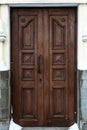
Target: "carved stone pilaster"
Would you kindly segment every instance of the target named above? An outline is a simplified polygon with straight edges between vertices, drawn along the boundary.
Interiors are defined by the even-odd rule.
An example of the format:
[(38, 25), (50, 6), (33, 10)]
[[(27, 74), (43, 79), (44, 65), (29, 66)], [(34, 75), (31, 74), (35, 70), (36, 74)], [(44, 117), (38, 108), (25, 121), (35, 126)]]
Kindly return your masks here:
[(6, 34), (4, 32), (3, 25), (1, 19), (0, 20), (0, 43), (5, 41), (6, 39)]
[(4, 61), (3, 50), (3, 45), (6, 39), (6, 36), (3, 29), (2, 21), (0, 19), (0, 71), (6, 71), (7, 69), (6, 65)]

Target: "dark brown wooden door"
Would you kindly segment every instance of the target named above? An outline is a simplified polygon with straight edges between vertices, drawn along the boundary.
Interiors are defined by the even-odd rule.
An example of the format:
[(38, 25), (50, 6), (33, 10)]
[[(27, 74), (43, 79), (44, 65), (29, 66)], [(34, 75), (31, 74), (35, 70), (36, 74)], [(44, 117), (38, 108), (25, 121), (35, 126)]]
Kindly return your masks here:
[(23, 126), (68, 126), (75, 121), (75, 114), (74, 116), (75, 108), (75, 95), (76, 83), (75, 85), (76, 77), (75, 73), (76, 61), (76, 40), (75, 42), (76, 36), (76, 8), (12, 8), (11, 11), (11, 39), (12, 43), (11, 52), (11, 60), (12, 66), (11, 64), (12, 74), (12, 96), (13, 114), (13, 118), (15, 122)]

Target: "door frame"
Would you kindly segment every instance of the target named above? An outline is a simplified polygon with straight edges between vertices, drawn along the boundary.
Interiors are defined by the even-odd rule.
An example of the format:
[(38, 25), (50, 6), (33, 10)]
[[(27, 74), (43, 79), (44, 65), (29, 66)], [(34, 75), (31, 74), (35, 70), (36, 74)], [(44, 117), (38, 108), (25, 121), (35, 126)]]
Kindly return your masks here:
[[(76, 7), (77, 17), (78, 19), (78, 4), (74, 3), (73, 4), (69, 4), (63, 3), (65, 4), (60, 4), (56, 3), (58, 4), (54, 3), (45, 3), (41, 4), (40, 3), (36, 4), (9, 4), (9, 19), (11, 15), (10, 13), (10, 9), (12, 8), (19, 7), (17, 8), (26, 7), (24, 8), (29, 7), (43, 7), (41, 8), (46, 7), (55, 7), (53, 8), (58, 7), (58, 8), (61, 7), (59, 8), (63, 7), (61, 8), (65, 7), (69, 7), (73, 8)], [(78, 125), (80, 124), (79, 111), (80, 111), (79, 106), (79, 99), (80, 95), (79, 86), (79, 71), (76, 70), (78, 69), (75, 70), (77, 74), (76, 78), (77, 76), (76, 83), (77, 87), (76, 85), (77, 89), (76, 87), (76, 108), (75, 108), (77, 113), (76, 116), (77, 120), (76, 118)], [(77, 67), (77, 39), (78, 27), (77, 29), (78, 24), (77, 22), (76, 27), (76, 69)], [(10, 45), (11, 47), (11, 43), (10, 39), (11, 39), (10, 35), (11, 31), (10, 32), (11, 23), (10, 25), (11, 21), (11, 18), (9, 21), (9, 37)], [(11, 55), (11, 48), (9, 48), (10, 52)], [(11, 56), (10, 58), (10, 65), (11, 63)], [(11, 73), (10, 76), (11, 78)]]

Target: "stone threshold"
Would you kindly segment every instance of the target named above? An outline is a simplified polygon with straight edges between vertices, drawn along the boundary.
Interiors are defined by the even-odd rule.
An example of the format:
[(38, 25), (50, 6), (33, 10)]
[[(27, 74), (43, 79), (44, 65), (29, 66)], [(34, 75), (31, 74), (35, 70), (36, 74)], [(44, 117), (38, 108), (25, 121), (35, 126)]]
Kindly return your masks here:
[(26, 128), (22, 128), (22, 130), (68, 130), (68, 128), (66, 127), (24, 127)]

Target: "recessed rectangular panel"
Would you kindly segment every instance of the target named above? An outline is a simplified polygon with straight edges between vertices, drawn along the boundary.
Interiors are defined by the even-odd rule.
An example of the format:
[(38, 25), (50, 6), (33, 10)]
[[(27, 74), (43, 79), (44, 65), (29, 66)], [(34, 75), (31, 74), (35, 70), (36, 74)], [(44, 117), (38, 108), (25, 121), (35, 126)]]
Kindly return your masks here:
[(30, 16), (20, 16), (19, 19), (21, 27), (20, 25), (21, 39), (22, 44), (21, 42), (22, 45), (22, 48), (27, 49), (34, 49), (35, 43), (34, 45), (35, 41), (35, 33), (36, 35), (35, 30), (36, 32), (35, 21), (36, 17), (32, 16), (28, 17)]
[(66, 17), (62, 16), (61, 17), (59, 16), (54, 16), (56, 17), (52, 16), (50, 17), (51, 21), (51, 27), (52, 25), (51, 29), (52, 27), (52, 33), (51, 31), (52, 35), (52, 43), (53, 49), (64, 49), (65, 48), (66, 36), (66, 23), (67, 25), (66, 21)]
[(65, 70), (63, 69), (53, 69), (53, 79), (54, 81), (59, 80), (65, 80)]
[(53, 53), (53, 55), (52, 60), (54, 61), (52, 61), (54, 65), (58, 65), (65, 64), (65, 57), (64, 53)]
[(22, 80), (27, 80), (31, 81), (35, 79), (35, 73), (34, 69), (30, 69), (26, 68), (28, 69), (24, 68), (23, 67), (22, 72), (21, 77), (22, 75)]
[(22, 64), (29, 65), (33, 65), (35, 63), (34, 58), (34, 53), (23, 53), (22, 56)]
[(54, 88), (53, 91), (53, 111), (54, 117), (63, 116), (64, 114), (64, 110), (65, 112), (64, 108), (65, 110), (65, 99), (64, 88)]
[(34, 93), (34, 89), (32, 88), (28, 89), (30, 88), (26, 88), (24, 89), (23, 87), (23, 89), (22, 93), (23, 91), (22, 96), (22, 102), (23, 106), (22, 104), (23, 109), (22, 107), (23, 115), (23, 116), (34, 117), (35, 115), (34, 116), (35, 112), (35, 100)]

